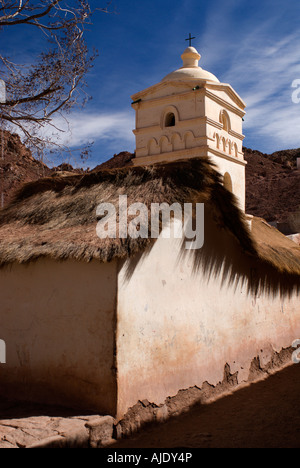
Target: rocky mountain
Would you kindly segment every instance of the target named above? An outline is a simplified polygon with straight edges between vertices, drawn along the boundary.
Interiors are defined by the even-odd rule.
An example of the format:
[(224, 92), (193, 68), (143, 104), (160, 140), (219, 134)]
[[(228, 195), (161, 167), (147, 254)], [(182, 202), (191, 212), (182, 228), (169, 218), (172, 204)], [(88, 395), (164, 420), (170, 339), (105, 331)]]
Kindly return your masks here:
[(64, 163), (57, 167), (49, 168), (47, 165), (33, 157), (31, 151), (23, 145), (18, 135), (3, 131), (3, 139), (0, 131), (0, 207), (7, 204), (12, 198), (14, 194), (24, 183), (33, 181), (59, 173), (63, 175), (69, 173), (80, 173), (85, 172), (81, 169), (74, 169), (71, 165)]
[(270, 222), (277, 223), (277, 227), (283, 231), (291, 231), (300, 232), (300, 170), (297, 170), (297, 158), (300, 158), (300, 149), (281, 151), (271, 154), (266, 154), (246, 148), (244, 148), (245, 158), (247, 162), (246, 173), (246, 212), (263, 218)]
[(135, 155), (129, 152), (122, 152), (118, 154), (115, 154), (112, 158), (105, 162), (97, 166), (93, 169), (93, 172), (96, 172), (97, 170), (106, 169), (110, 169), (119, 168), (132, 165), (132, 160), (134, 156)]
[[(43, 163), (33, 158), (31, 151), (22, 144), (18, 135), (3, 131), (3, 138), (0, 138), (0, 206), (8, 203), (11, 199), (15, 191), (23, 184), (27, 182), (33, 181), (51, 174), (51, 170)], [(0, 137), (2, 137), (1, 132)]]

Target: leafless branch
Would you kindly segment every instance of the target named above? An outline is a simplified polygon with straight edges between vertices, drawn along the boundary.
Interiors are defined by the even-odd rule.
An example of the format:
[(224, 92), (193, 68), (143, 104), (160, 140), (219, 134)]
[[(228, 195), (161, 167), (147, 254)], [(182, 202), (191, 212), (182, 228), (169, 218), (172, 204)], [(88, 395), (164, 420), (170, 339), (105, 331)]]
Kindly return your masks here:
[(75, 105), (83, 105), (86, 100), (85, 85), (85, 77), (92, 66), (97, 53), (88, 51), (85, 41), (85, 26), (90, 25), (93, 12), (98, 11), (107, 13), (111, 12), (111, 0), (102, 8), (97, 8), (92, 11), (89, 0), (22, 0), (0, 0), (0, 33), (5, 34), (6, 29), (17, 25), (27, 28), (37, 28), (43, 33), (44, 51), (37, 57), (33, 58), (32, 65), (19, 64), (2, 52), (0, 47), (0, 77), (6, 82), (7, 92), (7, 102), (0, 104), (0, 125), (12, 125), (22, 132), (27, 142), (36, 147), (39, 151), (51, 143), (49, 139), (40, 138), (39, 130), (46, 125), (52, 125), (51, 119), (58, 113), (63, 115), (69, 112)]

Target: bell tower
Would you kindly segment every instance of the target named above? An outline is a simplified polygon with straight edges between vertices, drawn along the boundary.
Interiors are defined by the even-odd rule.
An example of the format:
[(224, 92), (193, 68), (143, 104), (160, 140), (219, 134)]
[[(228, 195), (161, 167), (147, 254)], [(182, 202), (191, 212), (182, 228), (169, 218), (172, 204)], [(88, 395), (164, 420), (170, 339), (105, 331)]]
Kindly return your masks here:
[(207, 156), (216, 164), (219, 171), (224, 176), (224, 185), (236, 195), (239, 201), (241, 210), (245, 211), (245, 169), (246, 163), (242, 150), (244, 136), (242, 132), (242, 123), (246, 105), (229, 84), (221, 83), (216, 76), (199, 66), (200, 55), (194, 47), (190, 46), (182, 53), (183, 66), (167, 75), (158, 83), (132, 96), (132, 106), (136, 113), (136, 127), (134, 132), (136, 139), (136, 157), (133, 161), (135, 165), (144, 165), (189, 158)]

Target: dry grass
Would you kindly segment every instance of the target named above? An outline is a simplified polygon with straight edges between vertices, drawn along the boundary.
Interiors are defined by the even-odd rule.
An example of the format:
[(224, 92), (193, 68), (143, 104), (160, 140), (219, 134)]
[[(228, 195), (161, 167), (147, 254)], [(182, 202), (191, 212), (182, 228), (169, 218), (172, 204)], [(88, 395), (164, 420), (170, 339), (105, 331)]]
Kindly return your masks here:
[(259, 257), (273, 266), (275, 266), (278, 271), (287, 273), (300, 275), (300, 248), (293, 242), (261, 218), (253, 218), (253, 225), (251, 235), (255, 243), (255, 249)]

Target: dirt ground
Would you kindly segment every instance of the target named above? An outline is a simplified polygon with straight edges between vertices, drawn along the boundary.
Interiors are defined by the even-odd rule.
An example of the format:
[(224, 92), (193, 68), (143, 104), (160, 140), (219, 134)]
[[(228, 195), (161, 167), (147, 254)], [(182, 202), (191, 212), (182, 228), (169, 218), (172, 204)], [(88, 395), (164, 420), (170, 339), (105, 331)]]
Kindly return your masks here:
[(120, 441), (113, 445), (113, 449), (122, 448), (276, 448), (300, 448), (300, 442), (300, 365), (292, 365), (260, 382), (254, 383), (208, 405), (196, 405), (186, 414), (173, 418), (161, 425), (153, 425), (145, 429), (133, 438)]

